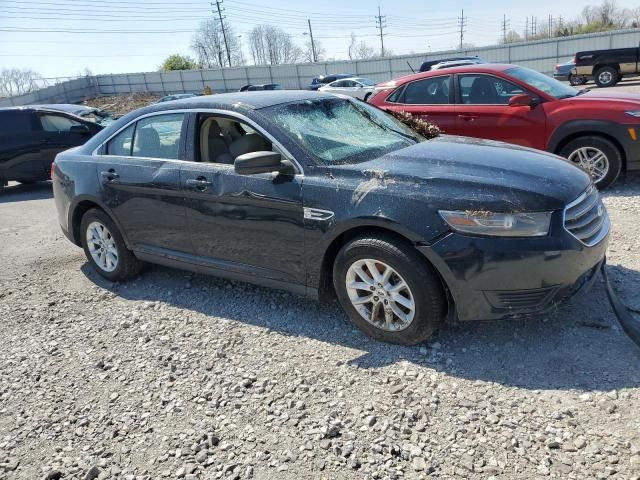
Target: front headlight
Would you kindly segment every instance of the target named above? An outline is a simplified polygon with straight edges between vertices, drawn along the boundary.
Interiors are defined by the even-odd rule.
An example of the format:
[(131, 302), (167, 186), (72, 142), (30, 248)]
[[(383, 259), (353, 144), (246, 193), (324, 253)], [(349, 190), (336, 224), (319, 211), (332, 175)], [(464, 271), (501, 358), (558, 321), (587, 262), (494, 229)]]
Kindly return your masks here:
[(549, 229), (552, 212), (512, 213), (497, 213), (485, 211), (448, 211), (440, 210), (439, 214), (452, 229), (458, 232), (479, 235), (513, 237), (534, 237), (547, 235)]
[(633, 111), (627, 111), (625, 112), (626, 114), (636, 118), (640, 118), (640, 110), (635, 110)]

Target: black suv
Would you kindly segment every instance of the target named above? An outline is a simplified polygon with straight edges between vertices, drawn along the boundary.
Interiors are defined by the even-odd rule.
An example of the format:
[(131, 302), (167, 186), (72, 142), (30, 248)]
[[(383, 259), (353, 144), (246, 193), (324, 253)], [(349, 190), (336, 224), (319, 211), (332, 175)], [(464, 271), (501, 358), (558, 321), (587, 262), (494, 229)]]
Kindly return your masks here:
[(608, 214), (587, 174), (560, 157), (516, 146), (461, 137), (441, 136), (428, 141), (379, 108), (356, 100), (310, 91), (274, 91), (221, 94), (153, 105), (125, 115), (79, 148), (57, 155), (53, 171), (53, 190), (60, 224), (66, 236), (85, 251), (88, 261), (99, 274), (115, 282), (137, 274), (145, 261), (289, 290), (313, 298), (334, 292), (354, 323), (374, 338), (408, 344), (424, 341), (448, 314), (465, 321), (543, 312), (588, 283), (604, 260), (609, 228)]
[(80, 145), (104, 127), (97, 124), (58, 110), (41, 107), (13, 107), (11, 108), (0, 108), (0, 187), (5, 186), (9, 180), (27, 183), (49, 179), (51, 165), (56, 155), (62, 151)]

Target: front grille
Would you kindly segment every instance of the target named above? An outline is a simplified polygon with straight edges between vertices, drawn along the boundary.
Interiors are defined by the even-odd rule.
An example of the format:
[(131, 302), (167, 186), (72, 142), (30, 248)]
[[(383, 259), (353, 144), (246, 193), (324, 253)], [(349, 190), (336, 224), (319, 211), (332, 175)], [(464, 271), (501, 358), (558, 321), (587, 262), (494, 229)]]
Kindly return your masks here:
[(592, 184), (588, 189), (575, 200), (566, 206), (564, 213), (564, 226), (567, 231), (585, 245), (590, 247), (596, 245), (605, 238), (608, 233), (610, 226), (608, 214), (597, 190)]
[(546, 287), (537, 289), (504, 291), (485, 291), (485, 294), (494, 307), (504, 309), (532, 309), (536, 310), (542, 308), (548, 301), (553, 294), (558, 289), (555, 287)]

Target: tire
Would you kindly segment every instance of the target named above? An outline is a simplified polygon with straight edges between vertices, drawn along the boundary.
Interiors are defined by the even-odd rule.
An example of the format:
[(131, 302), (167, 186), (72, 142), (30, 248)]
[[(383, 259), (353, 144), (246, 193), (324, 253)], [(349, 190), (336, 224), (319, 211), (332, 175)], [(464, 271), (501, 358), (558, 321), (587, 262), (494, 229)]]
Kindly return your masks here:
[(371, 93), (367, 93), (364, 97), (364, 102), (368, 102), (368, 100), (371, 96), (372, 95)]
[(619, 80), (619, 74), (617, 70), (613, 67), (609, 66), (605, 66), (597, 70), (595, 74), (594, 80), (597, 86), (601, 88), (611, 87), (615, 85)]
[[(114, 222), (111, 219), (104, 211), (97, 209), (91, 209), (86, 212), (83, 217), (81, 223), (81, 236), (82, 246), (88, 261), (96, 272), (105, 278), (112, 281), (123, 281), (136, 275), (141, 271), (142, 264), (126, 246), (122, 236)], [(106, 230), (106, 234), (103, 238), (104, 242), (103, 256), (106, 260), (104, 266), (96, 260), (90, 250), (90, 242), (88, 238), (93, 233), (104, 232), (97, 227), (102, 225)], [(114, 256), (107, 253), (110, 248), (116, 252), (114, 263), (113, 260)], [(98, 247), (98, 243), (92, 243), (92, 249)], [(95, 234), (93, 238), (99, 238)], [(88, 232), (91, 227), (92, 232)]]
[[(583, 136), (571, 141), (562, 148), (559, 154), (585, 170), (591, 174), (597, 188), (601, 190), (606, 188), (615, 182), (620, 174), (622, 167), (622, 155), (618, 147), (612, 142), (604, 137), (596, 136)], [(589, 163), (596, 155), (598, 151), (604, 155), (607, 166), (606, 174), (602, 175), (597, 175), (595, 170), (589, 167)]]
[(569, 75), (568, 80), (571, 86), (577, 86), (584, 85), (587, 81), (586, 77), (573, 75)]
[[(333, 283), (339, 301), (352, 322), (370, 337), (386, 342), (405, 345), (414, 345), (427, 340), (438, 327), (444, 318), (446, 311), (446, 297), (438, 277), (430, 265), (412, 248), (386, 236), (367, 236), (356, 238), (344, 246), (336, 257), (333, 268)], [(394, 293), (379, 286), (385, 283), (399, 288), (402, 280), (406, 286)], [(377, 270), (378, 282), (373, 281), (372, 271), (367, 263)], [(380, 278), (390, 268), (392, 272), (386, 281)], [(370, 317), (375, 310), (376, 314), (373, 321), (366, 320), (363, 315)], [(371, 300), (357, 305), (353, 303), (364, 298)], [(402, 304), (393, 300), (402, 296)], [(348, 283), (355, 286), (357, 282), (357, 288), (348, 288)], [(399, 310), (404, 319), (395, 314)], [(360, 268), (361, 275), (354, 274)]]

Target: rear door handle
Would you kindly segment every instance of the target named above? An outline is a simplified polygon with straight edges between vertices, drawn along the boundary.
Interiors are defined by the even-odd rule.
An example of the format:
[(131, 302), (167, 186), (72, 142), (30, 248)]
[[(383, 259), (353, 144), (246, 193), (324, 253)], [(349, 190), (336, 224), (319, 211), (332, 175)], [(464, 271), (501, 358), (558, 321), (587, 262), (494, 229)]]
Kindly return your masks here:
[(457, 116), (465, 121), (472, 121), (476, 119), (477, 117), (476, 115), (470, 114), (461, 114)]
[(101, 177), (107, 181), (112, 181), (118, 178), (119, 178), (119, 174), (117, 173), (113, 170), (108, 170), (110, 171), (103, 171), (100, 173)]
[(199, 190), (206, 190), (207, 187), (212, 185), (212, 182), (207, 180), (206, 177), (201, 176), (194, 179), (187, 179), (186, 181), (186, 185), (194, 189)]

